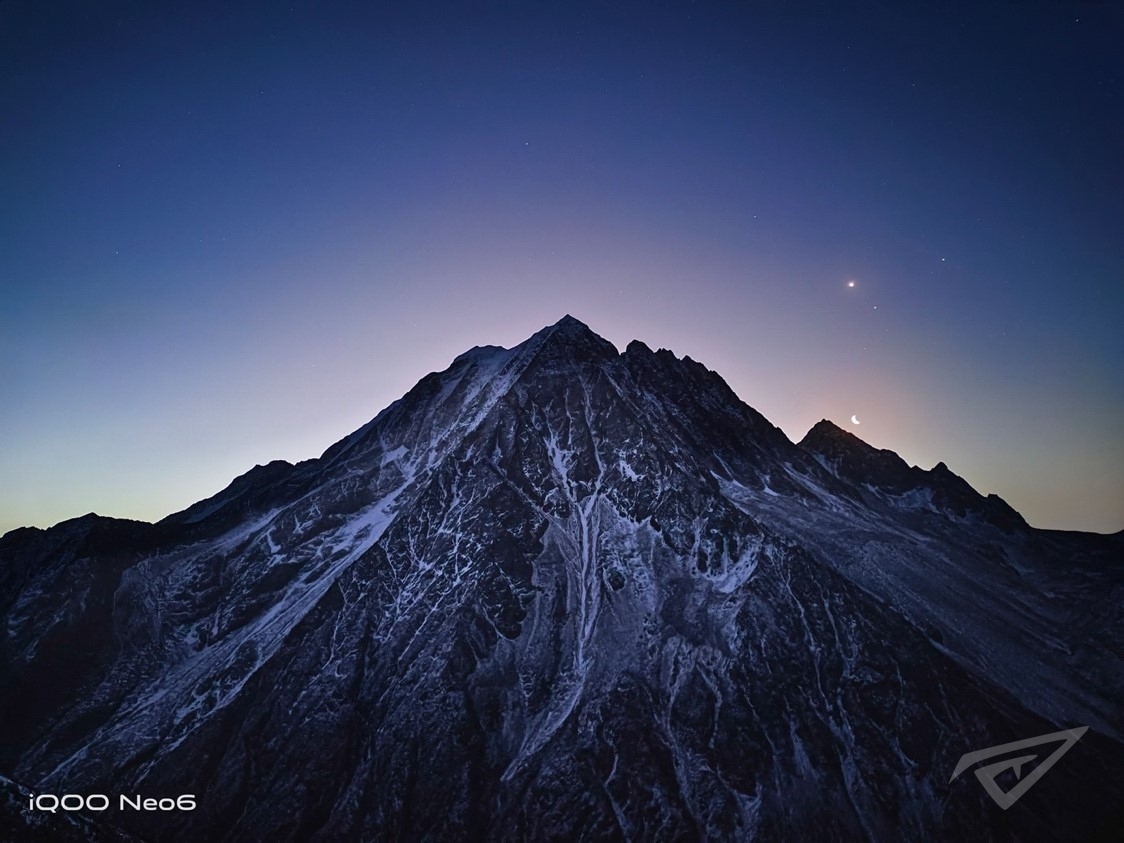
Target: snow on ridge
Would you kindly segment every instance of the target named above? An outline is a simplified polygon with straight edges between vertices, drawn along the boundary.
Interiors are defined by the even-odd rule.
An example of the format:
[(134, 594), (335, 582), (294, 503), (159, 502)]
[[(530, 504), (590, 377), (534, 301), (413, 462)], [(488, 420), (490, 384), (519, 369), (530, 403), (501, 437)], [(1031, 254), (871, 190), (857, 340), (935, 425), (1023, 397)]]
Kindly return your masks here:
[(392, 450), (385, 452), (382, 457), (380, 464), (380, 468), (392, 462), (400, 460), (409, 450), (405, 445), (400, 445)]
[(484, 367), (497, 365), (497, 361), (501, 361), (510, 356), (510, 350), (501, 346), (486, 345), (482, 346), (476, 346), (458, 355), (453, 361), (454, 366), (463, 362), (470, 361)]
[[(57, 764), (44, 778), (62, 783), (85, 758), (89, 746), (97, 746), (99, 757), (128, 756), (135, 736), (149, 733), (163, 723), (172, 723), (174, 738), (170, 736), (164, 752), (173, 750), (214, 713), (226, 707), (258, 670), (274, 656), (289, 633), (319, 601), (340, 575), (377, 542), (393, 521), (396, 513), (394, 504), (409, 484), (405, 483), (327, 536), (315, 558), (338, 555), (324, 572), (314, 578), (297, 576), (267, 610), (209, 647), (189, 654), (186, 658), (133, 692), (110, 724), (92, 737), (85, 747)], [(221, 539), (227, 548), (275, 518), (278, 509)], [(154, 759), (135, 776), (139, 781), (148, 767), (159, 759)]]

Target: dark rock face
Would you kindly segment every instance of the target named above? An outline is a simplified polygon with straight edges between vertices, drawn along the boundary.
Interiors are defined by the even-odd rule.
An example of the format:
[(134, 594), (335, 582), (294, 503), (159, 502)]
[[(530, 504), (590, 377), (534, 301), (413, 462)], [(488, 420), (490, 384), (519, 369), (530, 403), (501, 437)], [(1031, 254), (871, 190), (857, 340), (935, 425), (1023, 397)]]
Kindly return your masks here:
[(985, 498), (940, 461), (930, 472), (908, 464), (895, 453), (884, 449), (876, 449), (826, 420), (822, 420), (813, 427), (799, 445), (810, 453), (833, 475), (868, 492), (867, 501), (871, 494), (900, 508), (918, 508), (933, 509), (958, 518), (976, 516), (1008, 532), (1024, 529), (1028, 526), (1017, 512), (996, 495), (990, 495)]
[[(473, 348), (314, 461), (258, 467), (215, 496), (153, 526), (88, 516), (46, 530), (17, 530), (0, 539), (0, 603), (6, 623), (0, 667), (0, 772), (39, 791), (197, 797), (191, 812), (106, 811), (105, 819), (144, 840), (683, 839), (1080, 839), (1109, 823), (1124, 771), (1121, 649), (1122, 539), (1032, 530), (999, 499), (983, 498), (943, 466), (925, 473), (822, 422), (796, 446), (701, 364), (633, 342), (623, 354), (570, 316), (513, 349)], [(1091, 727), (1079, 744), (1010, 811), (1000, 811), (970, 773), (948, 782), (962, 753), (1079, 725)]]

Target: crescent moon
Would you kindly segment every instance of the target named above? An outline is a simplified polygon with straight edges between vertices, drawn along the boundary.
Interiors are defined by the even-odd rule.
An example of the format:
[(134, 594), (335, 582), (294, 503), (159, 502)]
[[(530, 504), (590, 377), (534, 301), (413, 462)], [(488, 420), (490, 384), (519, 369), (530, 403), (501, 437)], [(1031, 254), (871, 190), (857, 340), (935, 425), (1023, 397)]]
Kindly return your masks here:
[(856, 425), (858, 425), (861, 423), (857, 416), (858, 415), (852, 415), (851, 418), (851, 422)]

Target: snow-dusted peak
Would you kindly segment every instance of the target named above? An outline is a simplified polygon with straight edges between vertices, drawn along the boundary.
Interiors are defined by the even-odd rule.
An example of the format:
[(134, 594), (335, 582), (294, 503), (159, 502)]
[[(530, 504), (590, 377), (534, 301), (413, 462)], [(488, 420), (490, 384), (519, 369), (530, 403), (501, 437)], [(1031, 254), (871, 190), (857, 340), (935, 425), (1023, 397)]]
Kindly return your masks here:
[(988, 824), (996, 809), (970, 776), (950, 785), (951, 769), (963, 753), (1080, 722), (1100, 756), (1027, 795), (1012, 816), (1011, 838), (1078, 837), (1124, 775), (1118, 700), (1124, 697), (1124, 670), (1111, 642), (1121, 638), (1119, 540), (1047, 534), (1019, 526), (999, 499), (984, 499), (942, 464), (927, 473), (823, 420), (796, 446), (701, 363), (633, 341), (624, 353), (569, 315), (510, 349), (482, 345), (459, 356), (315, 460), (258, 466), (209, 499), (154, 526), (89, 517), (44, 531), (17, 531), (0, 539), (0, 723), (0, 773), (42, 792), (200, 794), (198, 810), (177, 815), (128, 813), (114, 818), (145, 840), (614, 839), (958, 839)]
[(503, 346), (485, 345), (483, 346), (476, 346), (462, 353), (455, 358), (452, 365), (465, 362), (473, 362), (486, 364), (510, 356), (511, 352)]

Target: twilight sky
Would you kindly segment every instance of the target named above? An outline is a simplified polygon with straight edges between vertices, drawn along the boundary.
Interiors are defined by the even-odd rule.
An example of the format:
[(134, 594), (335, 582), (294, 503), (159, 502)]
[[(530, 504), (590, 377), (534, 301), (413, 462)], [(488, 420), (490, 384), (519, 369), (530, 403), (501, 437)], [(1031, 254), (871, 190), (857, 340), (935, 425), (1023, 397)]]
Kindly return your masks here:
[(1108, 532), (1124, 528), (1124, 7), (1119, 1), (946, 2), (546, 3), (102, 3), (0, 2), (0, 532), (89, 513), (155, 520), (216, 491), (257, 462), (314, 457), (473, 344), (513, 345), (569, 312), (622, 349), (632, 337), (703, 361), (795, 441), (823, 416), (927, 469), (941, 459), (981, 491), (999, 493), (1035, 526)]

